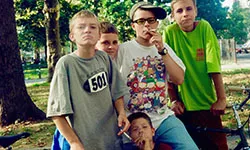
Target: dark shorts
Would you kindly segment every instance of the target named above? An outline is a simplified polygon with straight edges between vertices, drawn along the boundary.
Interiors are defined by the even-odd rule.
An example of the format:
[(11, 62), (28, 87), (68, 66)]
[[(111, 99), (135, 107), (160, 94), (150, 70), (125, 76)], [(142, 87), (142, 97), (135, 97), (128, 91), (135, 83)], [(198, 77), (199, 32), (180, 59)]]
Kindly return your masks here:
[(188, 111), (183, 114), (184, 115), (178, 116), (177, 116), (187, 127), (187, 129), (189, 133), (197, 145), (197, 146), (203, 150), (228, 150), (226, 135), (227, 134), (215, 132), (198, 132), (192, 129), (188, 128), (189, 127), (194, 127), (198, 126), (202, 127), (213, 128), (219, 129), (222, 128), (222, 122), (220, 116), (216, 116), (212, 114), (209, 110), (206, 110), (202, 111)]

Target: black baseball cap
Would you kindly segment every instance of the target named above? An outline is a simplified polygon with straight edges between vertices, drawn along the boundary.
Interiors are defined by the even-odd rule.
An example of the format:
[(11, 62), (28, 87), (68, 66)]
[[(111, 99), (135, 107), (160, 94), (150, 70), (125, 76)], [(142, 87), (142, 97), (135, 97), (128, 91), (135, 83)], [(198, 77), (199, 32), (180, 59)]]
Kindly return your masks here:
[(156, 6), (155, 6), (148, 2), (142, 2), (144, 1), (136, 3), (131, 9), (130, 12), (130, 19), (133, 20), (134, 13), (135, 13), (138, 8), (140, 8), (144, 10), (148, 10), (155, 14), (156, 19), (161, 19), (161, 20), (166, 18), (166, 14), (167, 16), (166, 12), (163, 8)]

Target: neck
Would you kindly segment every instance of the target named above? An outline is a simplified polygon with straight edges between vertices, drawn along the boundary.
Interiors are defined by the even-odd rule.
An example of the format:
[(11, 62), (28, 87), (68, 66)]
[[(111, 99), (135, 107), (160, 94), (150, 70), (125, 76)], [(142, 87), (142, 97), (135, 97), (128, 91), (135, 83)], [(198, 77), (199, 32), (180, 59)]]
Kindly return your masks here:
[(78, 47), (76, 51), (75, 52), (76, 55), (82, 58), (92, 58), (95, 54), (95, 46), (76, 46)]
[(182, 29), (183, 31), (188, 32), (192, 32), (194, 29), (195, 31), (195, 29), (198, 24), (198, 22), (193, 22), (193, 25), (187, 28)]

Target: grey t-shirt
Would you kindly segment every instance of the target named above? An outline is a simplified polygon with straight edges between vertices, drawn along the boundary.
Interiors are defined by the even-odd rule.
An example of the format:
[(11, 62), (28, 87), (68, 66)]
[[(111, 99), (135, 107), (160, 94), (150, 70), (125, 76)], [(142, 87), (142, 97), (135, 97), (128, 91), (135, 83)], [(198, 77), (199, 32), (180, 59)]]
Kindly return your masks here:
[[(47, 117), (59, 116), (64, 115), (69, 116), (72, 127), (82, 142), (86, 150), (98, 150), (96, 149), (113, 150), (120, 149), (120, 140), (117, 135), (118, 131), (117, 116), (112, 99), (115, 100), (124, 95), (127, 91), (126, 86), (122, 80), (120, 75), (116, 67), (112, 61), (112, 67), (109, 67), (109, 60), (107, 54), (101, 51), (96, 51), (96, 55), (92, 58), (88, 59), (84, 59), (79, 57), (74, 53), (64, 56), (58, 61), (51, 84), (47, 112)], [(112, 76), (112, 81), (109, 81), (110, 72)], [(108, 85), (112, 82), (111, 86)]]

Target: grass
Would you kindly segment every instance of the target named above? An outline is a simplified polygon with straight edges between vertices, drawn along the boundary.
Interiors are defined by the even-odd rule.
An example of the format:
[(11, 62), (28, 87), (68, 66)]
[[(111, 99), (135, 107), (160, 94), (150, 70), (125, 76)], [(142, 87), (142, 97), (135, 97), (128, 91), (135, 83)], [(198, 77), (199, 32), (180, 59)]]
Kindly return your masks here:
[[(51, 146), (52, 138), (55, 127), (51, 120), (46, 120), (39, 122), (19, 122), (15, 124), (5, 127), (0, 130), (0, 135), (10, 135), (15, 134), (26, 131), (30, 132), (31, 136), (29, 138), (23, 139), (13, 144), (13, 148), (16, 149), (40, 148), (43, 149), (47, 148)], [(28, 92), (35, 104), (42, 110), (46, 113), (47, 101), (49, 93), (49, 83), (45, 83), (41, 84), (34, 84), (27, 87)], [(250, 69), (240, 69), (242, 70), (228, 71), (222, 73), (224, 82), (226, 87), (230, 85), (235, 85), (240, 86), (244, 85), (250, 87)], [(236, 124), (232, 115), (232, 112), (230, 107), (232, 103), (240, 101), (244, 99), (246, 95), (244, 95), (240, 92), (231, 92), (226, 88), (227, 99), (227, 103), (228, 107), (224, 116), (223, 114), (223, 125), (230, 128), (235, 128)], [(249, 114), (249, 110), (240, 114), (243, 120), (247, 118)]]
[(24, 70), (25, 79), (31, 79), (46, 78), (47, 77), (48, 69), (46, 68), (41, 68), (39, 69), (32, 69)]
[[(232, 114), (233, 114), (232, 109), (231, 107), (233, 103), (239, 103), (245, 99), (247, 95), (245, 94), (241, 91), (235, 91), (233, 92), (231, 91), (226, 87), (231, 86), (241, 86), (250, 87), (250, 69), (239, 69), (239, 70), (223, 72), (223, 81), (225, 85), (226, 89), (227, 97), (227, 104), (228, 108), (225, 115), (222, 116), (223, 124), (225, 126), (229, 128), (236, 128), (236, 122)], [(249, 115), (250, 111), (249, 105), (245, 105), (247, 106), (247, 109), (245, 111), (241, 112), (239, 112), (240, 116), (243, 121), (247, 119)], [(248, 104), (250, 104), (250, 101), (248, 101)]]

